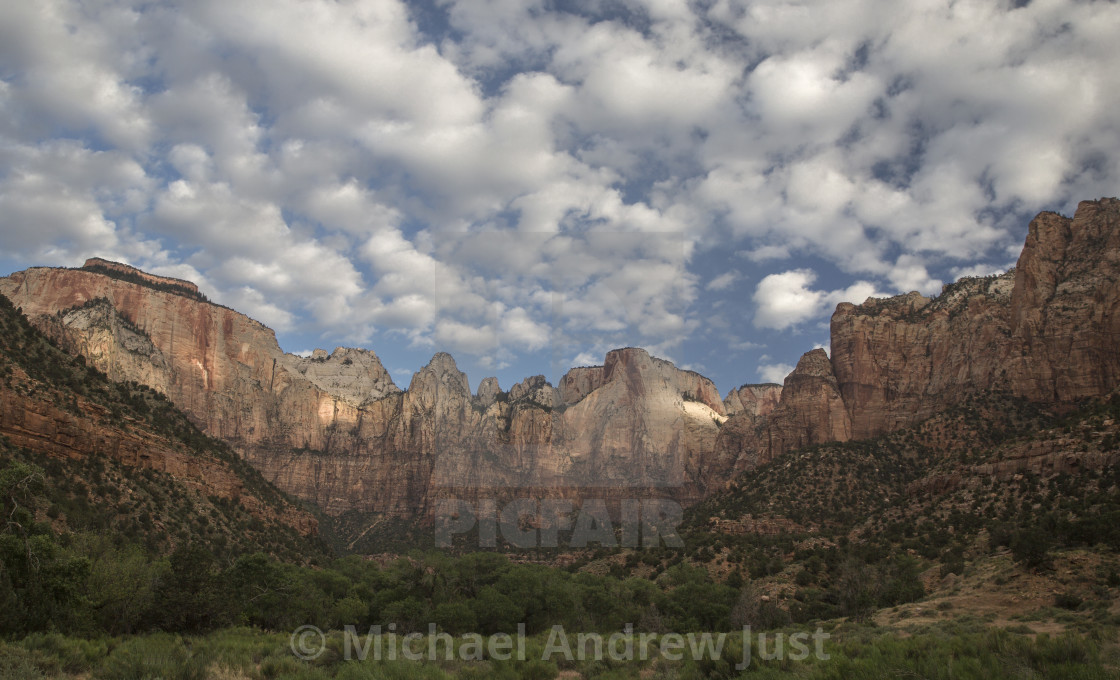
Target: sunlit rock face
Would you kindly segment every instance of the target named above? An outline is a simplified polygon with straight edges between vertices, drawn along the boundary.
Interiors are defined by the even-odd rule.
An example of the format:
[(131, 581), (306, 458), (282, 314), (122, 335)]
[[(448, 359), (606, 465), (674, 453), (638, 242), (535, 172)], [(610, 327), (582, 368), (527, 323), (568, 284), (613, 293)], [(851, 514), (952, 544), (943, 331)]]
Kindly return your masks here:
[(451, 355), (440, 353), (414, 375), (406, 391), (395, 385), (373, 351), (340, 348), (304, 358), (282, 353), (271, 330), (233, 310), (207, 302), (193, 287), (99, 260), (87, 269), (34, 268), (0, 279), (0, 290), (51, 336), (118, 380), (136, 380), (163, 392), (209, 434), (224, 439), (280, 488), (336, 514), (354, 510), (412, 518), (430, 512), (435, 498), (530, 494), (622, 498), (652, 493), (692, 503), (739, 473), (803, 445), (866, 437), (910, 425), (978, 390), (1001, 389), (1031, 401), (1062, 404), (1111, 391), (1120, 377), (1120, 201), (1083, 202), (1072, 219), (1045, 212), (1034, 219), (1016, 270), (1000, 276), (960, 280), (933, 300), (914, 293), (857, 305), (840, 304), (832, 318), (831, 356), (818, 349), (806, 354), (782, 385), (745, 385), (722, 399), (711, 380), (632, 347), (610, 351), (601, 366), (572, 368), (554, 387), (541, 376), (530, 377), (503, 392), (495, 378), (484, 379), (474, 395)]

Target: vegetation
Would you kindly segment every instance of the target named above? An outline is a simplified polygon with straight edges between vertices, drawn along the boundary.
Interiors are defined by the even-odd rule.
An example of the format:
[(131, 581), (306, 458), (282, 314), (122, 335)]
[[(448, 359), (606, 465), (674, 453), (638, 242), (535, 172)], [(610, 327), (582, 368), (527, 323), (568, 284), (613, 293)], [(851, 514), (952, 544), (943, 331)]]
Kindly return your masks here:
[[(1119, 663), (1120, 601), (1120, 395), (1085, 403), (1068, 414), (1047, 413), (998, 392), (977, 396), (913, 428), (865, 441), (812, 446), (752, 470), (685, 514), (683, 549), (453, 552), (415, 549), (431, 543), (431, 527), (385, 518), (356, 545), (328, 548), (299, 534), (274, 518), (299, 508), (224, 445), (202, 434), (162, 396), (143, 386), (109, 382), (100, 371), (60, 351), (0, 297), (0, 386), (7, 394), (40, 400), (108, 427), (153, 433), (201, 459), (229, 467), (266, 511), (189, 486), (172, 476), (97, 452), (73, 460), (32, 452), (0, 440), (0, 677), (167, 678), (551, 678), (568, 671), (585, 678), (880, 677), (1115, 677)], [(630, 635), (705, 632), (828, 630), (830, 659), (767, 661), (756, 658), (746, 674), (734, 670), (742, 650), (733, 643), (714, 658), (605, 661), (541, 658), (553, 625), (569, 634), (631, 630)], [(346, 661), (341, 628), (428, 634), (430, 625), (448, 635), (515, 633), (521, 623), (528, 637), (528, 660)], [(969, 610), (966, 595), (1015, 586), (1031, 605), (1003, 620)], [(301, 660), (289, 645), (291, 631), (307, 623), (328, 632), (326, 653)], [(369, 521), (365, 516), (322, 518), (324, 533)], [(1042, 453), (1077, 451), (1077, 465)], [(352, 550), (396, 554), (335, 556)]]
[(202, 293), (185, 284), (178, 284), (172, 279), (154, 280), (136, 273), (98, 264), (89, 264), (82, 267), (81, 269), (137, 285), (209, 303), (209, 299)]
[[(48, 678), (134, 678), (262, 680), (394, 679), (441, 680), (453, 678), (548, 679), (565, 676), (594, 679), (667, 678), (697, 680), (708, 678), (801, 678), (805, 680), (875, 679), (893, 677), (951, 678), (990, 680), (1029, 678), (1077, 678), (1086, 680), (1114, 678), (1116, 673), (1105, 666), (1110, 660), (1107, 643), (1071, 634), (1033, 636), (1004, 629), (991, 629), (976, 623), (944, 623), (914, 629), (904, 638), (880, 629), (846, 624), (832, 627), (823, 651), (828, 658), (809, 657), (802, 661), (766, 661), (754, 652), (749, 666), (741, 672), (735, 669), (742, 659), (741, 643), (733, 635), (720, 654), (674, 660), (661, 655), (655, 643), (646, 660), (598, 660), (573, 654), (573, 659), (549, 649), (547, 635), (528, 636), (523, 660), (485, 654), (482, 660), (462, 660), (462, 648), (457, 646), (451, 660), (440, 654), (433, 660), (410, 661), (347, 657), (342, 632), (328, 634), (324, 653), (312, 660), (300, 660), (291, 651), (289, 634), (239, 627), (203, 635), (154, 634), (137, 637), (109, 636), (85, 639), (51, 633), (34, 635), (0, 644), (0, 676), (21, 680)], [(413, 648), (427, 649), (428, 638), (421, 638)], [(571, 649), (578, 649), (576, 636), (569, 635)]]

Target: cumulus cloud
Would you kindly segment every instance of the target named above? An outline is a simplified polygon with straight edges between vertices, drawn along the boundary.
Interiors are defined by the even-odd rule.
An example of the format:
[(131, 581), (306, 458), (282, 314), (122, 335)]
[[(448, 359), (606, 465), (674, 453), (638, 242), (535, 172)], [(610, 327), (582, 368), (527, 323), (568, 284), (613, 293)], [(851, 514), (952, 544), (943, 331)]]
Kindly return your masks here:
[[(682, 349), (710, 319), (719, 332), (700, 338), (708, 354), (755, 347), (750, 327), (788, 332), (825, 317), (835, 302), (911, 290), (935, 294), (946, 279), (1015, 260), (1026, 219), (1041, 208), (1070, 211), (1076, 200), (1114, 193), (1120, 173), (1120, 72), (1115, 68), (1120, 11), (1110, 2), (933, 2), (911, 7), (880, 0), (841, 0), (816, 6), (787, 0), (630, 0), (619, 3), (546, 3), (539, 0), (444, 0), (424, 10), (400, 0), (274, 0), (137, 3), (47, 0), (0, 5), (0, 248), (11, 262), (72, 265), (97, 254), (196, 279), (217, 299), (291, 331), (311, 327), (361, 343), (388, 336), (410, 347), (456, 349), (494, 368), (535, 352), (576, 358), (620, 344), (645, 344), (699, 363)], [(751, 301), (735, 297), (744, 277), (725, 262), (711, 270), (709, 253), (736, 254), (760, 270)], [(815, 289), (814, 262), (824, 260), (845, 279)]]
[(775, 364), (761, 364), (758, 366), (757, 373), (761, 381), (765, 383), (773, 383), (782, 384), (784, 380), (794, 369), (793, 365), (781, 363)]
[(872, 284), (861, 280), (847, 288), (829, 291), (815, 290), (810, 287), (816, 279), (816, 273), (807, 269), (799, 269), (766, 276), (759, 283), (752, 298), (757, 306), (753, 324), (762, 328), (785, 329), (819, 317), (840, 302), (862, 302), (869, 297), (881, 297)]

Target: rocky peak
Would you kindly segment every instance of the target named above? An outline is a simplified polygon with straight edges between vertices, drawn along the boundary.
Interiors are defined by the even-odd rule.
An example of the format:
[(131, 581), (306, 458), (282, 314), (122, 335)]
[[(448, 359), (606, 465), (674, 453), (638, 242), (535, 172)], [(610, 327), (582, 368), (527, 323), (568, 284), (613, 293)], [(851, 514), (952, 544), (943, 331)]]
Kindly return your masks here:
[(653, 362), (647, 351), (641, 348), (628, 347), (609, 351), (606, 355), (603, 368), (603, 383), (610, 382), (627, 373), (635, 375), (639, 372), (651, 369)]
[(439, 352), (433, 356), (427, 365), (413, 374), (408, 391), (412, 392), (443, 388), (459, 395), (471, 396), (467, 375), (459, 370), (454, 359), (449, 353)]
[(851, 438), (851, 422), (828, 356), (823, 349), (818, 348), (804, 354), (793, 371), (785, 380), (780, 400), (771, 420), (771, 455), (777, 455), (802, 446), (830, 441), (846, 441)]
[(604, 366), (571, 368), (563, 377), (558, 388), (562, 402), (566, 404), (577, 403), (603, 384)]
[(791, 381), (797, 382), (810, 378), (822, 378), (835, 380), (830, 360), (824, 348), (816, 348), (806, 353), (800, 358), (796, 367), (785, 380), (785, 386), (789, 385)]
[(338, 347), (329, 356), (324, 349), (315, 349), (310, 358), (289, 354), (283, 355), (283, 363), (288, 369), (305, 377), (328, 394), (343, 399), (356, 406), (400, 392), (376, 354), (369, 350)]
[(747, 412), (757, 416), (769, 416), (780, 402), (782, 386), (774, 383), (765, 384), (746, 384), (730, 391), (724, 402), (725, 411), (728, 416), (732, 416), (742, 412)]
[(513, 386), (510, 391), (510, 401), (515, 402), (525, 399), (548, 408), (558, 406), (561, 402), (559, 391), (550, 384), (543, 375), (536, 375), (525, 379), (520, 383)]
[(637, 398), (666, 387), (679, 399), (703, 404), (720, 416), (726, 415), (722, 398), (713, 382), (695, 372), (677, 368), (672, 362), (651, 356), (645, 349), (631, 347), (613, 350), (607, 353), (602, 370), (601, 386), (620, 381), (625, 383), (628, 391)]
[(479, 384), (476, 396), (480, 405), (484, 408), (488, 407), (496, 401), (501, 392), (499, 383), (497, 377), (486, 377)]

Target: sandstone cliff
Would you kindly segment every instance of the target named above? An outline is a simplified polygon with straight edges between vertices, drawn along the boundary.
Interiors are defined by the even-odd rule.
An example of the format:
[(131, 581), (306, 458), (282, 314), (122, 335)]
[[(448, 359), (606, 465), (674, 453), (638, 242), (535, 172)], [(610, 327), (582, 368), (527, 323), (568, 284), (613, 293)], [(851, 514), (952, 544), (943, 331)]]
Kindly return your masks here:
[(112, 263), (78, 270), (35, 268), (0, 279), (0, 287), (37, 325), (115, 378), (138, 380), (163, 392), (208, 433), (226, 440), (279, 487), (337, 514), (355, 511), (410, 517), (429, 512), (436, 496), (528, 492), (540, 495), (582, 493), (612, 497), (656, 492), (690, 503), (739, 473), (796, 447), (866, 437), (915, 423), (975, 391), (1004, 390), (1027, 400), (1059, 405), (1112, 390), (1120, 374), (1120, 200), (1083, 202), (1072, 219), (1045, 212), (1034, 220), (1016, 270), (1000, 276), (962, 279), (931, 300), (915, 293), (854, 305), (840, 304), (832, 318), (832, 352), (808, 352), (782, 385), (746, 385), (722, 400), (712, 381), (631, 347), (608, 353), (602, 366), (573, 368), (554, 388), (541, 376), (530, 377), (503, 393), (495, 379), (483, 379), (475, 396), (450, 355), (438, 354), (400, 391), (371, 351), (341, 349), (304, 358), (282, 353), (271, 330), (234, 311), (208, 302), (189, 288)]
[(619, 497), (654, 488), (685, 501), (700, 497), (711, 479), (727, 473), (710, 460), (725, 408), (712, 381), (632, 348), (609, 352), (602, 366), (572, 370), (556, 389), (541, 376), (530, 377), (503, 393), (495, 380), (484, 380), (476, 397), (450, 355), (441, 353), (414, 375), (406, 392), (394, 385), (374, 352), (342, 348), (305, 358), (282, 353), (271, 330), (234, 311), (205, 301), (192, 290), (115, 263), (96, 262), (87, 270), (35, 268), (0, 279), (0, 287), (38, 326), (117, 380), (136, 380), (164, 393), (208, 433), (226, 440), (278, 487), (313, 502), (331, 513), (374, 512), (409, 517), (427, 512), (439, 492), (467, 496), (500, 493), (570, 494), (585, 489), (597, 496)]
[(914, 293), (885, 300), (871, 300), (861, 305), (839, 304), (831, 323), (833, 369), (852, 424), (851, 437), (862, 438), (914, 423), (976, 391), (999, 389), (1031, 401), (1059, 404), (1108, 393), (1120, 379), (1120, 202), (1116, 198), (1082, 202), (1073, 219), (1045, 212), (1031, 222), (1026, 243), (1015, 269), (1001, 276), (963, 279), (946, 287), (933, 301)]
[(915, 424), (976, 393), (1000, 389), (1025, 400), (1062, 407), (1079, 399), (1108, 394), (1120, 380), (1120, 200), (1082, 201), (1073, 219), (1045, 212), (1031, 222), (1026, 243), (1015, 269), (999, 276), (965, 278), (948, 286), (933, 300), (914, 292), (887, 299), (870, 299), (860, 305), (840, 303), (831, 320), (831, 358), (820, 349), (806, 354), (786, 380), (777, 405), (767, 417), (734, 406), (742, 391), (728, 396), (730, 419), (721, 433), (715, 458), (742, 471), (803, 445), (861, 439)]
[(775, 384), (770, 383), (766, 384), (747, 384), (730, 391), (724, 402), (725, 412), (729, 417), (745, 411), (757, 416), (769, 416), (777, 406), (781, 396), (782, 386)]
[[(315, 517), (281, 496), (219, 442), (201, 437), (170, 404), (140, 387), (115, 384), (50, 345), (18, 316), (8, 300), (0, 298), (0, 434), (4, 447), (26, 448), (36, 459), (111, 460), (126, 468), (161, 473), (160, 482), (191, 493), (200, 505), (215, 507), (215, 499), (230, 500), (265, 526), (280, 525), (309, 536), (318, 532)], [(89, 312), (94, 318), (107, 313), (100, 302), (81, 311), (78, 327), (85, 327)], [(231, 507), (218, 505), (217, 513)], [(151, 348), (139, 346), (141, 353)]]

